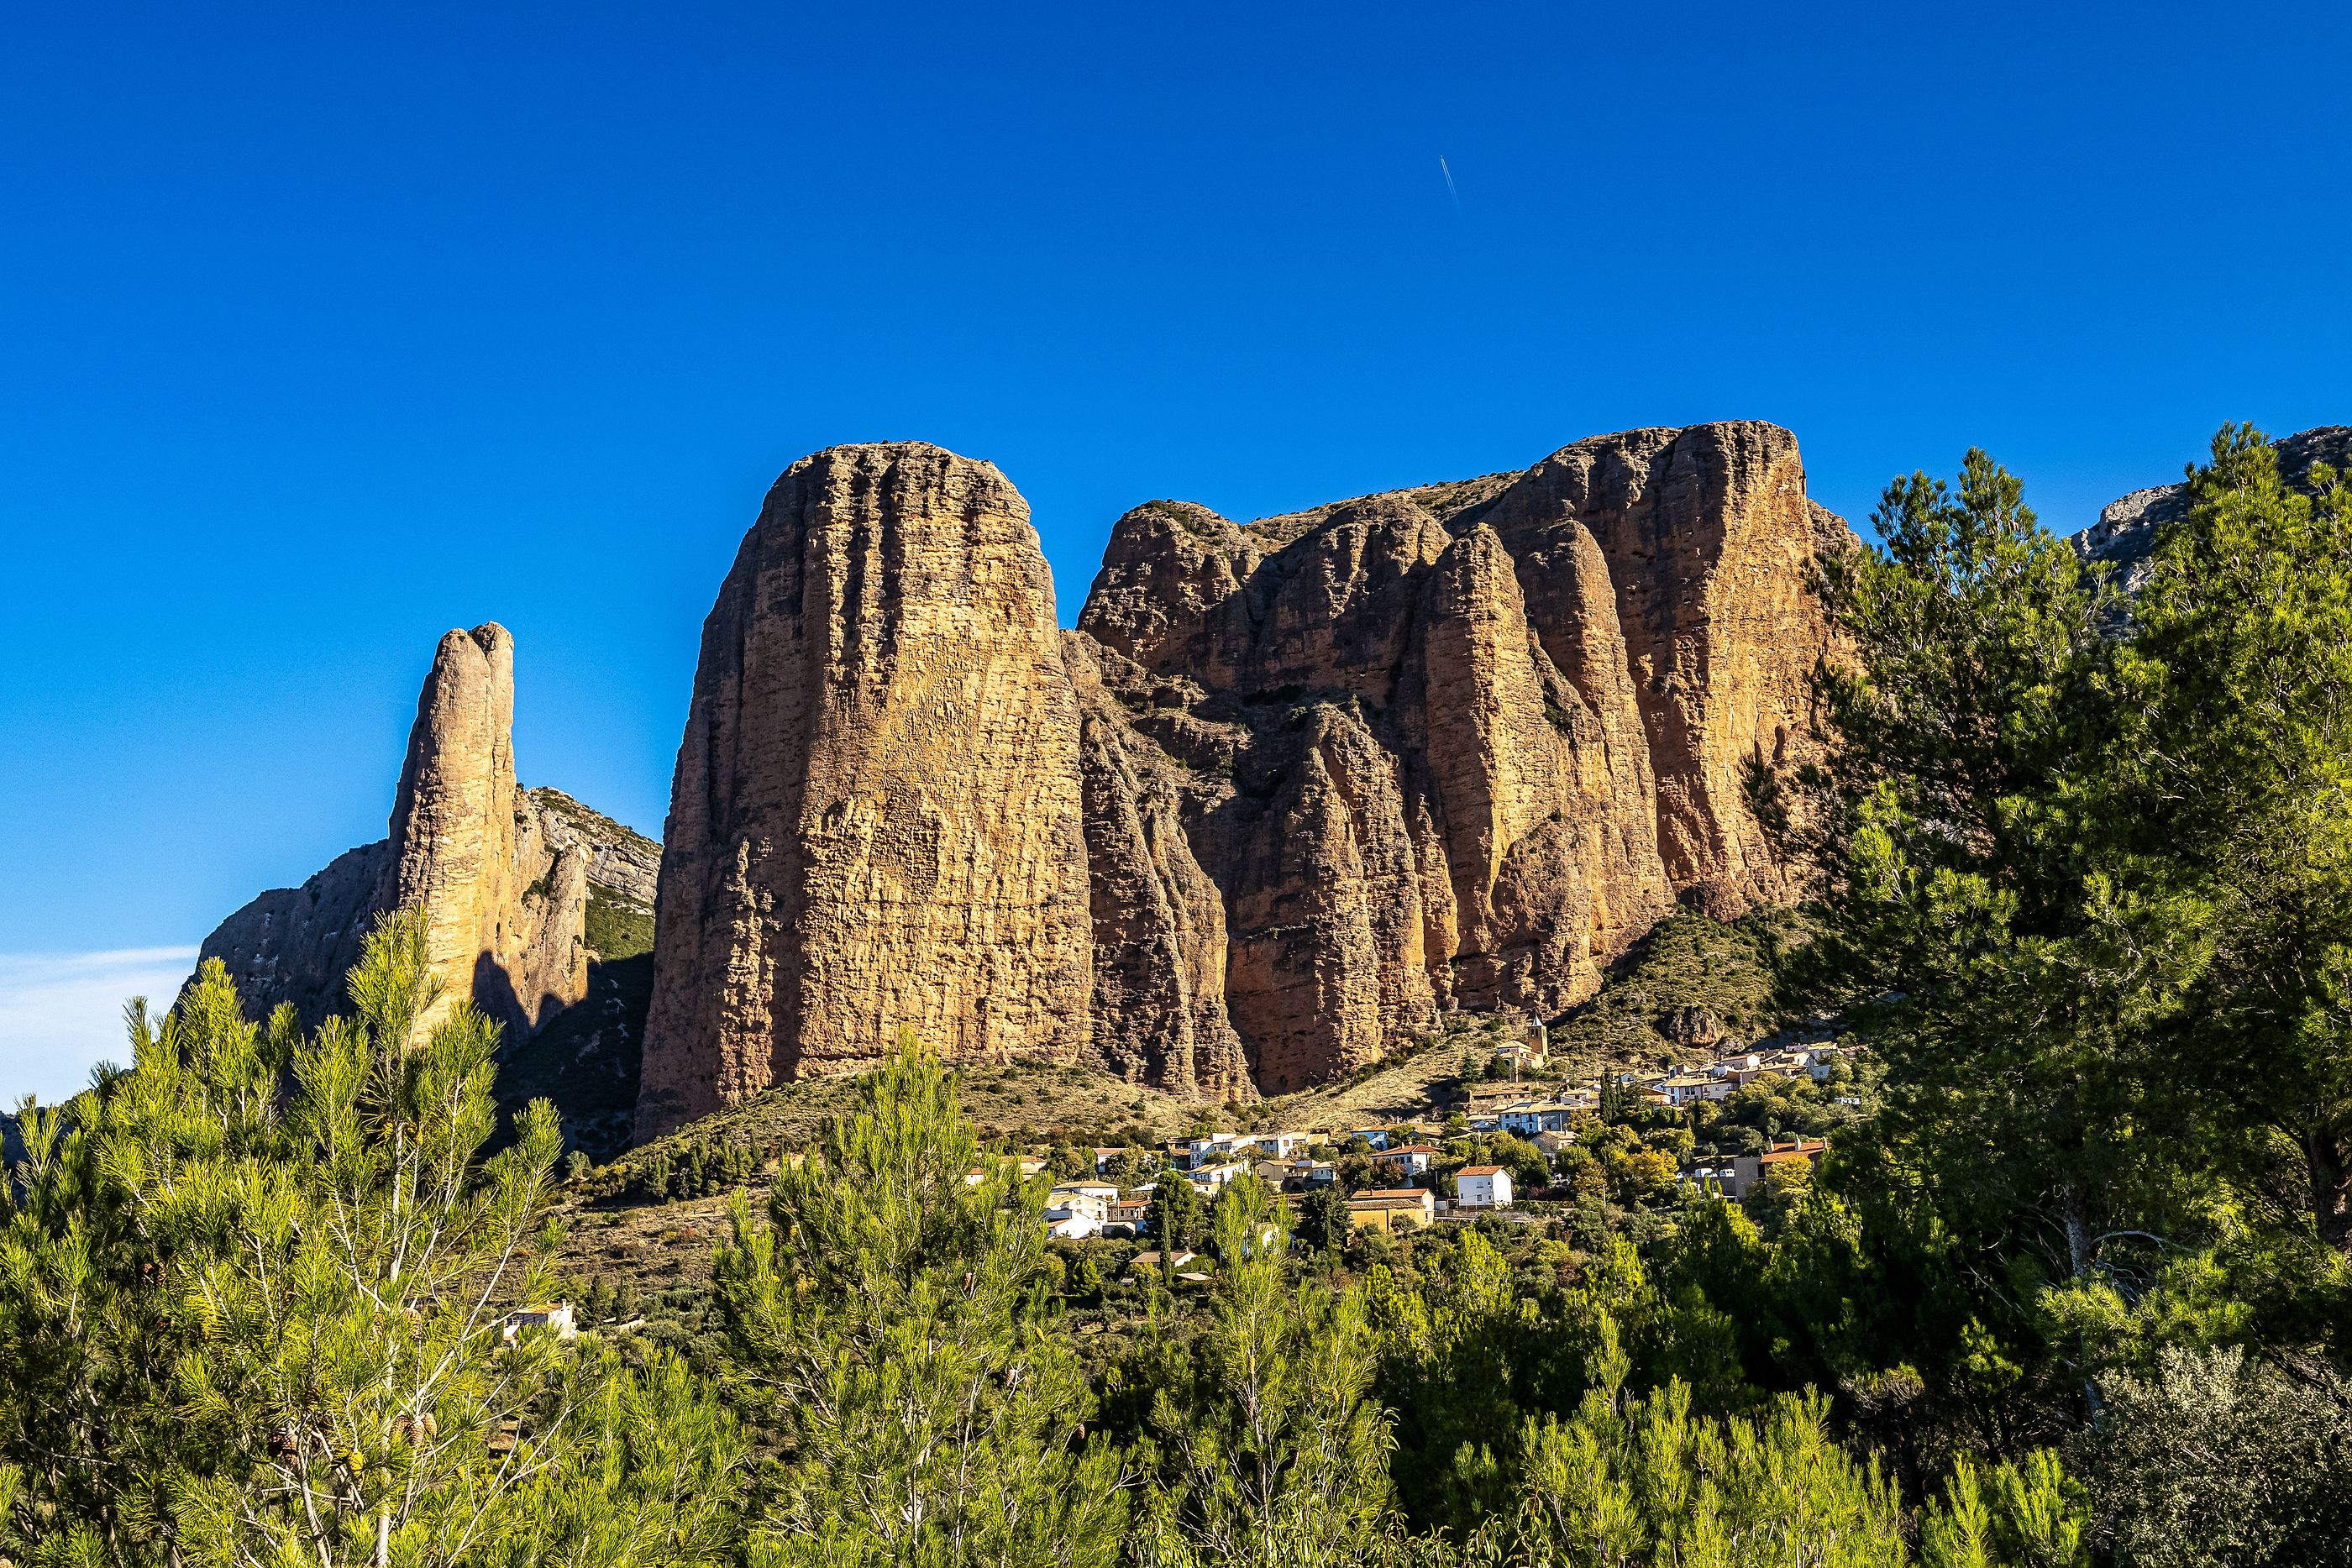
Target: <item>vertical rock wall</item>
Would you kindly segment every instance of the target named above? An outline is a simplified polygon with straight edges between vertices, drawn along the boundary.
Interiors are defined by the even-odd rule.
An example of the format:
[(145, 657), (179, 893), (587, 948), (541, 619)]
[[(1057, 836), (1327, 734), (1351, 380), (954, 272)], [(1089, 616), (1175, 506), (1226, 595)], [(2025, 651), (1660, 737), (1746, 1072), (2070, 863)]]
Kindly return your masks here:
[(1747, 772), (1802, 759), (1811, 670), (1831, 644), (1808, 572), (1851, 536), (1807, 499), (1793, 438), (1769, 424), (1727, 424), (1595, 437), (1524, 473), (1371, 497), (1241, 528), (1195, 503), (1152, 502), (1118, 519), (1075, 634), (1055, 632), (1051, 585), (1023, 503), (994, 468), (919, 444), (837, 448), (795, 464), (769, 497), (708, 622), (661, 870), (656, 987), (637, 1135), (646, 1137), (793, 1076), (868, 1064), (908, 1025), (950, 1056), (1085, 1061), (1133, 1080), (1199, 1095), (1286, 1092), (1375, 1061), (1455, 1005), (1559, 1011), (1597, 989), (1601, 970), (1681, 898), (1727, 916), (1795, 888), (1746, 809)]
[(1807, 584), (1811, 561), (1852, 538), (1842, 521), (1809, 501), (1795, 438), (1775, 425), (1745, 422), (1590, 438), (1558, 452), (1480, 510), (1518, 561), (1544, 641), (1558, 648), (1592, 620), (1547, 590), (1562, 536), (1590, 535), (1605, 562), (1657, 794), (1658, 846), (1674, 885), (1706, 912), (1727, 919), (1758, 904), (1786, 901), (1796, 890), (1747, 810), (1745, 775), (1750, 765), (1789, 768), (1807, 755), (1812, 665), (1829, 643), (1821, 604)]
[(1052, 587), (1024, 501), (994, 469), (925, 444), (836, 447), (793, 465), (772, 489), (707, 621), (686, 736), (678, 758), (658, 894), (655, 988), (640, 1089), (638, 1137), (649, 1136), (787, 1078), (868, 1065), (908, 1027), (951, 1059), (1073, 1058), (1091, 1046), (1092, 946), (1076, 697), (1062, 658)]

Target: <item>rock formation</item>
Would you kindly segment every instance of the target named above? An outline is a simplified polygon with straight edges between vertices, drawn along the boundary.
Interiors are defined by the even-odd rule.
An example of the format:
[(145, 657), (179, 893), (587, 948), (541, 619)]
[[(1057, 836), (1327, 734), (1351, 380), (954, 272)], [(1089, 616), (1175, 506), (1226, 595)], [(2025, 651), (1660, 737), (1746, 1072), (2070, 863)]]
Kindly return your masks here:
[[(1754, 764), (1787, 768), (1806, 744), (1813, 664), (1827, 644), (1822, 609), (1807, 582), (1811, 562), (1852, 539), (1843, 521), (1808, 499), (1795, 437), (1772, 424), (1743, 422), (1588, 438), (1553, 455), (1476, 514), (1496, 529), (1517, 564), (1541, 641), (1581, 689), (1628, 690), (1639, 714), (1655, 787), (1658, 847), (1673, 885), (1707, 913), (1727, 919), (1758, 904), (1785, 901), (1795, 892), (1746, 807), (1746, 770)], [(1591, 641), (1603, 622), (1578, 599), (1613, 593), (1623, 651)]]
[[(2135, 491), (2104, 507), (2097, 522), (2074, 537), (2074, 547), (2082, 559), (2120, 574), (2120, 586), (2134, 594), (2148, 580), (2158, 533), (2165, 524), (2187, 517), (2189, 505), (2186, 481)], [(2352, 425), (2316, 427), (2280, 439), (2276, 444), (2281, 478), (2290, 486), (2310, 491), (2312, 466), (2323, 463), (2340, 473), (2352, 469)]]
[(1456, 1006), (1559, 1011), (1592, 993), (1605, 967), (1681, 898), (1723, 917), (1795, 891), (1746, 805), (1749, 775), (1805, 759), (1812, 670), (1832, 643), (1808, 573), (1852, 536), (1807, 497), (1794, 438), (1768, 424), (1633, 432), (1576, 443), (1528, 471), (1360, 498), (1240, 527), (1192, 502), (1151, 501), (1118, 519), (1075, 633), (1055, 632), (1051, 585), (1022, 500), (994, 468), (919, 444), (837, 448), (794, 464), (773, 488), (709, 618), (667, 833), (639, 1138), (799, 1074), (866, 1065), (908, 1025), (952, 1058), (1080, 1060), (1169, 1090), (1215, 1096), (1284, 1092), (1371, 1063)]
[(838, 447), (796, 463), (775, 484), (709, 616), (667, 825), (637, 1135), (645, 1138), (788, 1078), (870, 1064), (908, 1027), (950, 1058), (1072, 1060), (1089, 1046), (1093, 960), (1076, 696), (1062, 658), (1051, 580), (1022, 498), (995, 469), (924, 444)]
[(491, 623), (443, 637), (419, 700), (386, 840), (349, 851), (299, 888), (268, 891), (229, 917), (202, 944), (201, 957), (223, 959), (248, 1012), (257, 1018), (289, 1002), (308, 1028), (348, 1006), (342, 982), (375, 918), (389, 910), (423, 908), (429, 957), (445, 982), (441, 998), (420, 1027), (429, 1027), (465, 997), (503, 1025), (509, 1038), (524, 1035), (585, 994), (588, 970), (582, 926), (589, 894), (591, 854), (560, 824), (552, 834), (538, 806), (518, 789), (512, 755), (513, 642), (503, 627)]
[(548, 843), (560, 851), (579, 847), (585, 855), (591, 900), (607, 899), (651, 915), (656, 894), (661, 846), (555, 789), (537, 786), (525, 792), (528, 800), (538, 811)]

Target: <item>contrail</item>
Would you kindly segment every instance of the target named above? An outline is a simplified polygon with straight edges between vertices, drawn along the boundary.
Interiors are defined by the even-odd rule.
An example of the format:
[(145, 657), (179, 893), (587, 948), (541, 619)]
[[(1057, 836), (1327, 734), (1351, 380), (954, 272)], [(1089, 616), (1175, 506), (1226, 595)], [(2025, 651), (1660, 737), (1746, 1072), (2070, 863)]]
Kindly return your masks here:
[(1440, 155), (1438, 160), (1451, 197), (1457, 212), (1457, 216), (1462, 215), (1462, 210), (1458, 193), (1444, 156)]

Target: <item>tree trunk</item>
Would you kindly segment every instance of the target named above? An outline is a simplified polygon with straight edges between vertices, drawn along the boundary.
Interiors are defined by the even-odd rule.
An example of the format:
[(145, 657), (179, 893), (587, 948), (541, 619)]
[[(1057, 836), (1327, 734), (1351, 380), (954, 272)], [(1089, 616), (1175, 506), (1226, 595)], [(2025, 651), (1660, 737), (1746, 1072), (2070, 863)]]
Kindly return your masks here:
[(2094, 1263), (2094, 1245), (2086, 1201), (2079, 1186), (2070, 1183), (2061, 1191), (2061, 1203), (2072, 1277), (2079, 1281), (2090, 1278)]
[[(2071, 1269), (2074, 1279), (2085, 1281), (2092, 1276), (2095, 1261), (2095, 1247), (2087, 1203), (2080, 1186), (2070, 1180), (2062, 1189), (2060, 1196)], [(2087, 1412), (2095, 1421), (2104, 1409), (2104, 1397), (2095, 1377), (2089, 1375), (2088, 1368), (2093, 1364), (2087, 1329), (2082, 1345), (2084, 1371), (2084, 1393)]]
[(2305, 1132), (2304, 1142), (2315, 1225), (2321, 1239), (2340, 1255), (2352, 1256), (2352, 1182), (2347, 1181), (2344, 1151), (2336, 1135), (2323, 1128), (2314, 1127)]

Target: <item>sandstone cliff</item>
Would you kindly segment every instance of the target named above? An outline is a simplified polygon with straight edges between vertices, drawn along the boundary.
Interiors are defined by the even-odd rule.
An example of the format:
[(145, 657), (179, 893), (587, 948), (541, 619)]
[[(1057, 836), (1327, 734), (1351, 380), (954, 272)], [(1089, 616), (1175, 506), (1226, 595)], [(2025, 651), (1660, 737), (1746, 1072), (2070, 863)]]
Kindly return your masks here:
[(869, 1064), (908, 1027), (951, 1058), (1072, 1060), (1091, 1043), (1092, 946), (1076, 697), (1062, 659), (1051, 581), (1022, 499), (996, 470), (925, 444), (838, 447), (794, 464), (773, 486), (709, 616), (664, 838), (653, 993), (642, 1071), (637, 1135), (646, 1138), (787, 1078)]
[(517, 789), (512, 753), (513, 643), (506, 629), (492, 623), (444, 636), (421, 694), (386, 840), (348, 852), (299, 888), (267, 892), (226, 919), (203, 944), (200, 956), (222, 958), (253, 1017), (290, 1002), (309, 1028), (348, 1006), (342, 981), (370, 925), (385, 911), (415, 907), (425, 910), (428, 952), (445, 988), (427, 1026), (465, 997), (504, 1025), (509, 1040), (526, 1034), (587, 991), (587, 956), (582, 939), (591, 856), (553, 841), (539, 808)]
[[(1549, 457), (1475, 514), (1497, 530), (1517, 564), (1540, 638), (1563, 667), (1590, 671), (1578, 685), (1629, 689), (1644, 735), (1656, 793), (1657, 845), (1673, 884), (1709, 914), (1727, 919), (1758, 904), (1786, 901), (1794, 891), (1746, 808), (1745, 770), (1756, 761), (1775, 768), (1793, 765), (1807, 742), (1812, 665), (1827, 643), (1821, 605), (1807, 586), (1811, 562), (1852, 538), (1843, 521), (1808, 500), (1795, 438), (1775, 425), (1745, 421), (1676, 430), (1647, 429), (1581, 441)], [(1575, 595), (1613, 594), (1623, 649), (1589, 643), (1601, 621)]]
[(1633, 432), (1576, 443), (1528, 471), (1356, 499), (1239, 527), (1196, 503), (1153, 501), (1119, 518), (1075, 633), (1055, 632), (1051, 583), (1021, 500), (995, 469), (920, 444), (839, 448), (794, 464), (772, 491), (710, 615), (672, 801), (638, 1136), (649, 1136), (792, 1075), (865, 1065), (907, 1024), (952, 1057), (1078, 1059), (1182, 1093), (1281, 1092), (1371, 1063), (1455, 1006), (1558, 1011), (1591, 995), (1612, 960), (1682, 899), (1725, 916), (1794, 891), (1745, 805), (1748, 772), (1793, 766), (1807, 755), (1809, 675), (1831, 641), (1807, 574), (1852, 536), (1807, 497), (1794, 438), (1769, 424)]

